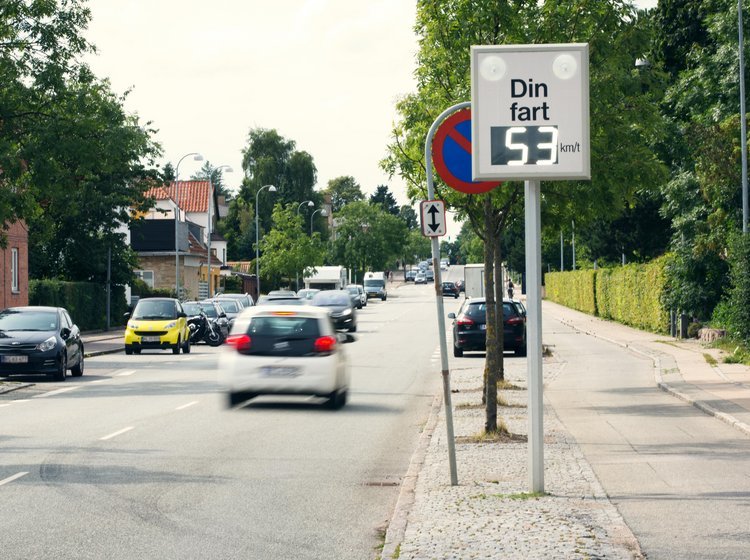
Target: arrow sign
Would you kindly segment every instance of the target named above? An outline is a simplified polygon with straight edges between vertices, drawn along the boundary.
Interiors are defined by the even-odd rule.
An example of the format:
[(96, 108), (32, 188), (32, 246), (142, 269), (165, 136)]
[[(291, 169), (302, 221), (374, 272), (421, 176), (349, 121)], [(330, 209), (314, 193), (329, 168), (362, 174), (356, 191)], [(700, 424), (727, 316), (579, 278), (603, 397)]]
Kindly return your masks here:
[(446, 235), (446, 228), (445, 205), (443, 200), (430, 200), (420, 202), (422, 234), (428, 237), (434, 237)]

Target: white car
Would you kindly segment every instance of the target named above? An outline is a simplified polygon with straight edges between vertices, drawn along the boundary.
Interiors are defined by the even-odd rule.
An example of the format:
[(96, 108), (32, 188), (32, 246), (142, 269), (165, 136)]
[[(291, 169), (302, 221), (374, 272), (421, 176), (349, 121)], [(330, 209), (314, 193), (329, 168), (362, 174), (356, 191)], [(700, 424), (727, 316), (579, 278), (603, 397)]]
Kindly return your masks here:
[(347, 400), (350, 377), (347, 358), (342, 344), (356, 341), (352, 335), (335, 332), (327, 309), (313, 306), (294, 307), (277, 305), (247, 307), (236, 319), (219, 360), (220, 379), (227, 393), (229, 407), (235, 406), (259, 395), (313, 395), (325, 398), (328, 408), (338, 409), (344, 406)]

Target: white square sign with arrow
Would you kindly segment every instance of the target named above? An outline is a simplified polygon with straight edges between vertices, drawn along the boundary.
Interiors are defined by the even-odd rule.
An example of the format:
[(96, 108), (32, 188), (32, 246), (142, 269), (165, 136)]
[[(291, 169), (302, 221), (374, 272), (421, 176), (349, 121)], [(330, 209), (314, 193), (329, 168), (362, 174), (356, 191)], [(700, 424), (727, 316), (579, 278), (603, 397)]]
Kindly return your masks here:
[(421, 214), (421, 229), (424, 236), (433, 237), (444, 236), (446, 233), (446, 226), (445, 205), (443, 200), (429, 200), (420, 202)]

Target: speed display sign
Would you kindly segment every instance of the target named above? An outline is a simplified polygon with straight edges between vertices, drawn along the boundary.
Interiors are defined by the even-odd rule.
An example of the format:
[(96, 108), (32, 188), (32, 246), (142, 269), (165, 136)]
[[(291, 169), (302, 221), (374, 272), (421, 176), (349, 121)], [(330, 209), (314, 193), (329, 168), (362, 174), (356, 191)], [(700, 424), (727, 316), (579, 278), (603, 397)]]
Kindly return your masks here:
[(562, 45), (532, 45), (476, 46), (471, 49), (472, 101), (472, 175), (474, 181), (539, 179), (544, 180), (590, 179), (589, 128), (588, 44), (566, 44)]

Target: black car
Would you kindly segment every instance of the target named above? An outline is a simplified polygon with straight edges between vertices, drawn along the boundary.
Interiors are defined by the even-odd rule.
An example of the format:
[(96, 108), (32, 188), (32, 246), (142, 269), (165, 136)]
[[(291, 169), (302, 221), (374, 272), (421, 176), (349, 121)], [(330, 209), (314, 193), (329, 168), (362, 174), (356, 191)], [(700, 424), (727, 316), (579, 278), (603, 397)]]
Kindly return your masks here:
[(67, 310), (57, 307), (30, 306), (3, 309), (0, 313), (0, 375), (24, 374), (35, 373), (46, 374), (51, 380), (65, 381), (68, 368), (75, 378), (84, 374), (84, 347), (79, 328), (74, 324)]
[(347, 330), (351, 332), (357, 332), (356, 308), (352, 301), (350, 293), (345, 290), (324, 290), (314, 294), (311, 305), (327, 308), (336, 330)]
[(450, 296), (455, 298), (459, 298), (459, 289), (454, 282), (447, 281), (442, 283), (442, 296)]
[[(465, 300), (457, 314), (451, 313), (447, 316), (453, 320), (453, 340), (454, 356), (459, 357), (463, 356), (464, 351), (486, 351), (486, 303), (485, 298), (470, 298)], [(525, 310), (520, 302), (504, 300), (502, 305), (503, 311), (504, 350), (513, 350), (517, 356), (526, 356), (526, 318)]]

